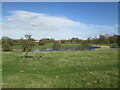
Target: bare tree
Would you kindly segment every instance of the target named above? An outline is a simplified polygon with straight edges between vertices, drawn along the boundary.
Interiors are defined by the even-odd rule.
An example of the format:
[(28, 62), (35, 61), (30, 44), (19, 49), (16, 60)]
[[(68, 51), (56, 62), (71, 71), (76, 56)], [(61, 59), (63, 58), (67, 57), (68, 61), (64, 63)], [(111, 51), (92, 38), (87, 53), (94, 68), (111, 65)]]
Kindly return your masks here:
[(26, 39), (25, 42), (23, 42), (24, 49), (26, 53), (25, 54), (24, 58), (27, 57), (28, 53), (31, 49), (33, 47), (34, 43), (33, 39), (30, 37), (33, 36), (28, 34), (26, 35), (25, 36)]

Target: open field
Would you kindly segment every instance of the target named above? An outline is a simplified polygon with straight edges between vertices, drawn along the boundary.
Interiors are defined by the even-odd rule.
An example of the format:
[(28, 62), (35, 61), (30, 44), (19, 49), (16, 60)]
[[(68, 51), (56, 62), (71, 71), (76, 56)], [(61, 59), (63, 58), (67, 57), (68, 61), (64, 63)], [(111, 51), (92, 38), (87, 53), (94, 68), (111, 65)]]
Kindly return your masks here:
[(11, 52), (3, 52), (3, 79), (2, 77), (3, 82), (2, 84), (3, 88), (113, 88), (117, 87), (118, 83), (118, 49), (102, 48), (94, 50), (78, 51), (63, 51), (43, 52), (30, 52), (29, 55), (34, 57), (39, 55), (45, 57), (42, 59), (38, 59), (34, 58), (28, 59), (22, 59), (21, 56), (25, 54), (22, 52), (17, 53)]

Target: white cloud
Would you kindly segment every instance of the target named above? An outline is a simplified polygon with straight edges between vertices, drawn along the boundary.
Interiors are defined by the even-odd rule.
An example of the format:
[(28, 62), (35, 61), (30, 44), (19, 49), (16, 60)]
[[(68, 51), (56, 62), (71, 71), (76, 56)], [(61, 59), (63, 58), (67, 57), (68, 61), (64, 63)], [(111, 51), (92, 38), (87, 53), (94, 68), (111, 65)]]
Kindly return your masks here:
[(104, 33), (116, 34), (117, 32), (117, 25), (112, 26), (100, 25), (89, 25), (79, 22), (72, 20), (66, 17), (60, 17), (52, 16), (45, 14), (41, 13), (37, 13), (24, 11), (12, 11), (10, 16), (4, 19), (6, 20), (3, 23), (3, 36), (8, 36), (14, 38), (18, 38), (23, 37), (23, 35), (30, 33), (35, 37), (33, 38), (42, 38), (46, 37), (58, 39), (66, 39), (74, 37), (78, 37), (84, 39), (88, 37), (89, 36), (93, 35), (106, 34)]

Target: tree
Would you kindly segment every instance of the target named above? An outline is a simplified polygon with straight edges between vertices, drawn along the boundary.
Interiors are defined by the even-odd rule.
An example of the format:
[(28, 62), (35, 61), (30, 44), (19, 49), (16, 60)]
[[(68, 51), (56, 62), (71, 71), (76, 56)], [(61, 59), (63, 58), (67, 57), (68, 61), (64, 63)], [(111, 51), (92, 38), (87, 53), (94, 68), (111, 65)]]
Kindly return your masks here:
[(48, 43), (53, 43), (55, 40), (51, 38), (52, 39), (46, 38), (41, 39), (39, 41), (39, 45), (44, 45)]
[(70, 39), (70, 43), (80, 43), (82, 41), (78, 38), (73, 37), (73, 38)]
[(99, 40), (101, 44), (109, 44), (110, 40), (109, 42), (109, 35), (107, 34), (103, 35), (100, 35), (100, 36)]
[(66, 43), (66, 40), (61, 40), (61, 43), (64, 44)]
[(94, 39), (93, 37), (93, 43), (95, 44), (99, 44), (99, 37), (98, 39), (96, 35)]
[(44, 39), (40, 39), (42, 40), (39, 40), (39, 45), (45, 45), (47, 42), (48, 41)]
[(118, 39), (118, 35), (114, 35), (109, 37), (110, 43), (117, 43)]
[(51, 38), (49, 39), (50, 43), (52, 43), (56, 40), (52, 38)]
[(24, 57), (27, 57), (28, 52), (32, 50), (31, 49), (34, 45), (34, 40), (30, 37), (33, 36), (28, 34), (26, 35), (25, 36), (26, 39), (25, 40), (21, 40), (22, 45), (23, 49), (23, 51), (25, 51), (26, 52)]
[(0, 45), (2, 45), (2, 40), (0, 38)]
[(2, 43), (2, 50), (5, 51), (11, 51), (12, 49), (12, 47), (11, 47), (13, 44), (13, 40), (11, 38), (7, 37), (3, 36), (5, 37), (2, 37), (1, 41), (2, 39), (1, 45)]
[(57, 50), (58, 51), (60, 49), (61, 45), (60, 43), (56, 42), (53, 44), (53, 50)]
[(22, 46), (23, 52), (25, 52), (28, 46), (27, 44), (27, 40), (23, 39), (20, 39)]
[(92, 37), (88, 37), (87, 40), (88, 43), (93, 43), (94, 38)]
[(12, 49), (11, 45), (9, 43), (6, 43), (2, 44), (2, 50), (5, 51), (11, 51)]
[(13, 43), (13, 39), (12, 39), (8, 37), (4, 36), (5, 37), (2, 37), (1, 41), (2, 39), (2, 44), (6, 43), (11, 45), (12, 47)]

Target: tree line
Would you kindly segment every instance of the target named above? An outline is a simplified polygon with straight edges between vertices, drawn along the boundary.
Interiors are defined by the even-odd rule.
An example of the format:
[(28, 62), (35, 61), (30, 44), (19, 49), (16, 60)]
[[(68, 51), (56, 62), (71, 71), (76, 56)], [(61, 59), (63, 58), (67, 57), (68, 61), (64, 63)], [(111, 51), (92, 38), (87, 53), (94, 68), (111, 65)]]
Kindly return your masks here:
[(88, 37), (87, 40), (83, 40), (78, 38), (73, 37), (73, 38), (66, 40), (56, 40), (52, 38), (51, 39), (47, 38), (40, 39), (39, 42), (34, 42), (36, 41), (33, 37), (32, 39), (32, 35), (25, 35), (25, 39), (14, 39), (7, 37), (2, 37), (0, 41), (1, 43), (2, 41), (2, 50), (5, 51), (10, 51), (12, 50), (12, 46), (17, 45), (22, 45), (23, 52), (28, 51), (30, 51), (33, 45), (34, 47), (35, 43), (38, 43), (40, 45), (44, 45), (48, 43), (54, 43), (53, 48), (57, 49), (57, 47), (60, 47), (60, 43), (65, 44), (85, 44), (83, 45), (88, 44), (108, 44), (106, 45), (110, 44), (115, 45), (120, 45), (119, 42), (120, 44), (120, 35), (110, 35), (107, 34), (103, 35), (99, 35), (98, 39), (97, 37)]

